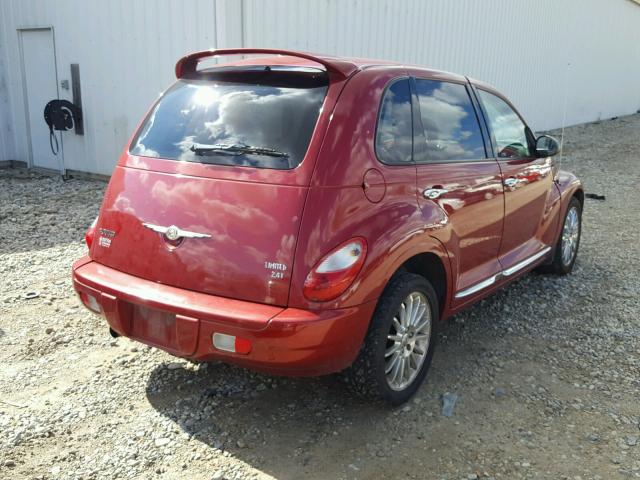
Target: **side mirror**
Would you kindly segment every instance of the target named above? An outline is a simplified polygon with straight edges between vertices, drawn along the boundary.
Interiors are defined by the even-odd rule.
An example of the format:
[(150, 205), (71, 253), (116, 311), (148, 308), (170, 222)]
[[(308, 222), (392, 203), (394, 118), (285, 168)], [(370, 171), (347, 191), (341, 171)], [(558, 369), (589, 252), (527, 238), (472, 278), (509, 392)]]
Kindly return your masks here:
[(539, 157), (548, 157), (556, 155), (559, 151), (559, 143), (553, 136), (543, 135), (538, 137), (536, 141), (536, 155)]

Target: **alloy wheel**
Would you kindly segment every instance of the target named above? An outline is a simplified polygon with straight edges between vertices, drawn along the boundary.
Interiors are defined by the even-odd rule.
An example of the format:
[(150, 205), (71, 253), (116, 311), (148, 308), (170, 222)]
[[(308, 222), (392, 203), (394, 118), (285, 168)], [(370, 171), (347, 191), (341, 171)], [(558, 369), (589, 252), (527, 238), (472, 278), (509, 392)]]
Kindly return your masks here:
[(565, 266), (569, 266), (572, 262), (576, 254), (578, 246), (580, 231), (580, 219), (578, 209), (574, 206), (568, 210), (563, 227), (561, 249), (562, 261)]
[(427, 356), (431, 337), (432, 329), (431, 309), (426, 296), (422, 292), (414, 291), (404, 299), (392, 321), (388, 335), (385, 356), (385, 375), (390, 388), (397, 391), (404, 390), (414, 381), (421, 369)]

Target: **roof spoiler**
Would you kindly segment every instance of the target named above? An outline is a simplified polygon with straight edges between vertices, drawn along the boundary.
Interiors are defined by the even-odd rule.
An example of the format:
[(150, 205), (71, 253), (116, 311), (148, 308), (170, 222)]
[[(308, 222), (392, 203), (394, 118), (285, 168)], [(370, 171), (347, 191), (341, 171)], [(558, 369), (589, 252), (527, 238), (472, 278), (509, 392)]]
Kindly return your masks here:
[(309, 60), (324, 66), (327, 72), (335, 75), (341, 78), (346, 78), (353, 74), (358, 68), (354, 63), (331, 57), (317, 56), (312, 54), (294, 51), (275, 49), (253, 48), (239, 48), (237, 49), (213, 49), (202, 51), (192, 53), (183, 57), (176, 63), (175, 70), (175, 74), (178, 79), (191, 76), (196, 72), (199, 61), (204, 58), (226, 55), (269, 54), (288, 56)]

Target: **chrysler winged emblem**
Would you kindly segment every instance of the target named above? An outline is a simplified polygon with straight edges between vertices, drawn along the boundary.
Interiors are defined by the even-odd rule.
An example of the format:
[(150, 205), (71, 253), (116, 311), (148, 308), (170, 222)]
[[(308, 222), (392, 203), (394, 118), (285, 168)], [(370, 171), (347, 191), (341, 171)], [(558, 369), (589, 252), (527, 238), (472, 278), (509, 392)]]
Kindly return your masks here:
[(145, 227), (162, 234), (170, 241), (174, 241), (178, 240), (182, 238), (211, 238), (211, 235), (195, 232), (183, 230), (176, 226), (172, 225), (167, 227), (148, 223), (141, 224)]

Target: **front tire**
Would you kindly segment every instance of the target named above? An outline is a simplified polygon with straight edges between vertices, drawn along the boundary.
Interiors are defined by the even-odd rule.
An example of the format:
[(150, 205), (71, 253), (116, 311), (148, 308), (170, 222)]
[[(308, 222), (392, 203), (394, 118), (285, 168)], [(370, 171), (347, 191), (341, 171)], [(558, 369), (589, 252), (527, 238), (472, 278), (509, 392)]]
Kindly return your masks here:
[(437, 296), (431, 284), (422, 276), (404, 272), (396, 275), (391, 279), (379, 301), (371, 321), (364, 343), (354, 364), (345, 372), (348, 383), (357, 394), (370, 398), (381, 399), (393, 405), (398, 405), (407, 401), (417, 390), (424, 380), (432, 360), (435, 341), (435, 326), (439, 319), (439, 309)]
[(565, 215), (561, 234), (556, 245), (553, 259), (551, 264), (542, 266), (540, 270), (545, 273), (550, 273), (558, 275), (565, 275), (570, 274), (576, 261), (581, 235), (581, 228), (582, 206), (578, 199), (573, 197), (570, 201)]

